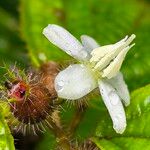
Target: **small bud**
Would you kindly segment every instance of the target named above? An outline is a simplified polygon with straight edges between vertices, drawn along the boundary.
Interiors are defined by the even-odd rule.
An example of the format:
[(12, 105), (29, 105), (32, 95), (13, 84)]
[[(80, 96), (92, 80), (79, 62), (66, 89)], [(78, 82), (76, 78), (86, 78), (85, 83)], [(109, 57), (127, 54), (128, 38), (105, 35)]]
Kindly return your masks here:
[[(8, 81), (5, 82), (5, 97), (7, 97), (7, 101), (10, 107), (11, 114), (12, 114), (10, 118), (8, 119), (13, 119), (16, 121), (12, 121), (11, 127), (15, 126), (16, 131), (23, 131), (26, 135), (26, 132), (31, 132), (32, 128), (32, 132), (36, 134), (37, 131), (44, 131), (47, 126), (51, 127), (51, 122), (56, 122), (56, 124), (60, 122), (59, 121), (57, 106), (55, 107), (53, 106), (54, 102), (53, 102), (57, 97), (56, 90), (55, 92), (54, 85), (54, 79), (58, 72), (58, 66), (57, 64), (53, 62), (49, 62), (49, 63), (42, 65), (39, 71), (35, 72), (34, 70), (31, 70), (31, 72), (27, 74), (24, 72), (17, 69), (14, 70), (16, 71), (9, 71), (11, 72), (11, 76), (10, 77), (8, 73)], [(12, 75), (13, 73), (13, 79), (12, 77), (11, 79)]]

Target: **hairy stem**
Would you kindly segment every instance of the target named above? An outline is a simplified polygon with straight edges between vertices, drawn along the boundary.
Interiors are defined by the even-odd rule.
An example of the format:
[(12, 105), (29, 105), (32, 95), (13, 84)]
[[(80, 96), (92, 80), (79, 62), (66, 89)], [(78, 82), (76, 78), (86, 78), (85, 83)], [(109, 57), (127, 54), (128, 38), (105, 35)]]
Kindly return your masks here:
[(53, 126), (54, 133), (56, 137), (56, 140), (59, 146), (62, 150), (71, 150), (71, 146), (69, 140), (64, 131), (60, 128), (56, 126)]
[(54, 134), (56, 138), (56, 142), (58, 143), (58, 148), (61, 150), (75, 150), (71, 147), (70, 140), (67, 135), (65, 131), (52, 120), (50, 120), (50, 123), (51, 127), (49, 127), (50, 129)]
[(79, 107), (77, 106), (76, 105), (76, 110), (74, 115), (70, 123), (68, 130), (70, 136), (72, 137), (74, 134), (80, 123), (83, 118), (87, 108), (87, 106), (83, 105)]

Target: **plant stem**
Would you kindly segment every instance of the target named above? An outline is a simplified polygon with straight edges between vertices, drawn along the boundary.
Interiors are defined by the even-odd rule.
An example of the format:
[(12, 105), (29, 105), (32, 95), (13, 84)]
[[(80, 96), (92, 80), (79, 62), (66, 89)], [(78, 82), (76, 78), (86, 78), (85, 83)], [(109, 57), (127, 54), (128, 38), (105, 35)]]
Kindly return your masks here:
[(56, 124), (56, 123), (51, 120), (49, 120), (50, 122), (51, 127), (49, 127), (49, 128), (54, 134), (56, 138), (56, 140), (58, 144), (58, 148), (62, 150), (75, 150), (71, 147), (70, 140), (67, 135), (61, 127)]
[(83, 105), (80, 107), (76, 106), (76, 110), (71, 122), (70, 123), (69, 129), (68, 129), (70, 137), (71, 135), (71, 138), (74, 134), (81, 121), (83, 118), (87, 108), (87, 106)]

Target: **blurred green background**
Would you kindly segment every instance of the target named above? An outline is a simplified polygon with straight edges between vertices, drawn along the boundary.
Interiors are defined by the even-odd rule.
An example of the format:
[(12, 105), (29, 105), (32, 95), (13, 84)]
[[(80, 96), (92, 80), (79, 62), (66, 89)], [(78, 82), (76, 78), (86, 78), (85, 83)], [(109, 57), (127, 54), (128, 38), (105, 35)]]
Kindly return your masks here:
[[(8, 64), (12, 65), (16, 62), (21, 66), (26, 67), (32, 65), (39, 66), (42, 61), (38, 55), (43, 54), (47, 57), (47, 60), (54, 60), (61, 63), (71, 59), (69, 56), (51, 44), (42, 34), (43, 28), (50, 24), (57, 24), (63, 26), (79, 39), (82, 34), (86, 34), (91, 36), (97, 40), (102, 45), (114, 43), (121, 39), (126, 35), (134, 33), (137, 37), (135, 41), (136, 45), (129, 52), (123, 64), (122, 71), (131, 92), (134, 90), (146, 85), (150, 83), (150, 0), (74, 0), (0, 0), (0, 64), (2, 67), (4, 62)], [(96, 122), (93, 121), (100, 118), (100, 111), (96, 104), (92, 103), (92, 107), (87, 112), (88, 119), (83, 120), (81, 126), (77, 132), (77, 137), (81, 139), (90, 135), (94, 132)], [(49, 133), (40, 143), (36, 149), (48, 149), (52, 144), (48, 142), (51, 135)], [(65, 121), (67, 122), (71, 116), (71, 112), (63, 116)], [(102, 110), (106, 111), (102, 104), (98, 104), (102, 106)], [(89, 119), (91, 115), (91, 120)], [(70, 108), (69, 111), (72, 111)]]

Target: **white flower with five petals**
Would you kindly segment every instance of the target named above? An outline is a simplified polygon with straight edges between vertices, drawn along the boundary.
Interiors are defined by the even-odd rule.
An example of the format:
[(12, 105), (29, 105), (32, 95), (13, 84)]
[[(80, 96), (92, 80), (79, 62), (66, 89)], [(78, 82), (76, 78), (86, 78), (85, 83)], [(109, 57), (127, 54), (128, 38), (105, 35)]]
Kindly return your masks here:
[(73, 100), (79, 99), (86, 95), (93, 90), (98, 87), (99, 87), (102, 98), (105, 104), (112, 119), (113, 127), (117, 133), (123, 133), (126, 127), (126, 118), (124, 108), (122, 102), (127, 106), (130, 104), (130, 99), (129, 92), (122, 75), (119, 71), (121, 67), (123, 61), (126, 55), (129, 50), (134, 44), (130, 45), (130, 44), (136, 36), (134, 34), (129, 37), (127, 36), (120, 41), (114, 44), (104, 46), (100, 46), (94, 39), (86, 35), (82, 35), (81, 38), (82, 44), (72, 35), (67, 31), (63, 28), (57, 25), (52, 25), (47, 26), (43, 31), (43, 33), (48, 39), (52, 43), (80, 62), (79, 64), (75, 64), (71, 65), (57, 75), (55, 81), (55, 88), (57, 92), (59, 97), (66, 99)]

